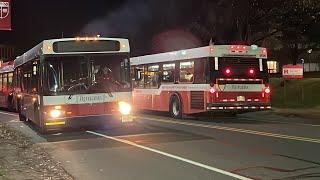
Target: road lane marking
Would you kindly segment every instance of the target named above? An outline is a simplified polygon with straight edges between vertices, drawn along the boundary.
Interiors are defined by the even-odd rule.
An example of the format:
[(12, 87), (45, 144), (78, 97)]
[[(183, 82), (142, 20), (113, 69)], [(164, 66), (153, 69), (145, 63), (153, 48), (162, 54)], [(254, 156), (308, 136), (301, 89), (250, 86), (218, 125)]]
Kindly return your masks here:
[(113, 140), (119, 142), (126, 144), (142, 149), (152, 152), (169, 157), (174, 159), (188, 163), (193, 165), (199, 167), (218, 173), (235, 178), (242, 180), (252, 180), (252, 179), (236, 174), (223, 170), (217, 168), (204, 164), (194, 161), (188, 159), (175, 155), (168, 153), (155, 149), (145, 146), (123, 139), (115, 137), (109, 136), (92, 131), (87, 131), (87, 133), (93, 134), (98, 136)]
[(223, 130), (243, 133), (257, 135), (271, 137), (279, 138), (284, 139), (300, 141), (315, 143), (316, 143), (320, 144), (320, 139), (309, 138), (305, 137), (293, 136), (281, 134), (266, 132), (251, 130), (243, 129), (228, 127), (212, 125), (208, 125), (199, 123), (194, 123), (179, 121), (166, 120), (162, 119), (147, 117), (140, 117), (140, 118), (149, 120), (154, 121), (162, 122), (167, 123), (184, 125), (191, 126), (199, 127), (203, 128), (207, 128)]
[(17, 114), (4, 112), (0, 111), (0, 114), (2, 114), (14, 116), (19, 116)]
[(20, 121), (18, 120), (20, 119), (14, 119), (9, 121), (10, 123), (14, 123), (15, 121), (15, 123)]
[(124, 138), (137, 137), (144, 136), (159, 135), (166, 135), (169, 133), (143, 133), (139, 134), (134, 134), (128, 135), (114, 136), (115, 137), (120, 138)]
[(285, 121), (280, 121), (264, 120), (258, 120), (245, 117), (240, 117), (240, 119), (248, 120), (253, 121), (262, 122), (275, 123), (282, 124), (297, 125), (309, 126), (316, 127), (320, 127), (320, 125), (316, 124), (300, 123), (291, 122)]

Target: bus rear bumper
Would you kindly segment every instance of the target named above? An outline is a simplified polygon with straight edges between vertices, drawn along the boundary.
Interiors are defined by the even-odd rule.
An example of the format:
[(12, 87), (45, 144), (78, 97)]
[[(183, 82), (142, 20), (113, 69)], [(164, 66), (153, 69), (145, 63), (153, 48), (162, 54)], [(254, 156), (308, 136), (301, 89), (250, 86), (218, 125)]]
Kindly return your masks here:
[(254, 103), (248, 104), (230, 103), (209, 103), (211, 104), (207, 104), (207, 111), (233, 111), (246, 112), (253, 111), (270, 110), (271, 108), (271, 104), (269, 103)]

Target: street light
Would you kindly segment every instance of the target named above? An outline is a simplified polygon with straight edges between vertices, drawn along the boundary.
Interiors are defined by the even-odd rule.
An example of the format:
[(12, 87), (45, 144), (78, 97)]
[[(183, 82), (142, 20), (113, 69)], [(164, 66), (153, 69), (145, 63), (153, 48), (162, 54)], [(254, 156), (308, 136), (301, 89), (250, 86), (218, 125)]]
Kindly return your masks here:
[(310, 49), (306, 52), (308, 53), (309, 65), (309, 72), (311, 72), (311, 57), (310, 56), (313, 50), (314, 49)]

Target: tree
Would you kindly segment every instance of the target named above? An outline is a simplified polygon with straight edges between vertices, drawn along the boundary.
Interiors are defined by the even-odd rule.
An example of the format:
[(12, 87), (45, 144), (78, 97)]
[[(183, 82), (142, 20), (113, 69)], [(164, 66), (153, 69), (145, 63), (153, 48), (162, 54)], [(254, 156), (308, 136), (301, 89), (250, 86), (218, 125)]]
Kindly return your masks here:
[(219, 40), (224, 39), (223, 43), (242, 42), (248, 44), (268, 45), (270, 50), (281, 50), (288, 51), (293, 64), (296, 63), (300, 55), (310, 48), (314, 49), (319, 48), (320, 40), (319, 36), (320, 28), (320, 5), (319, 0), (238, 0), (220, 0), (213, 2), (209, 1), (203, 2), (203, 8), (205, 13), (198, 16), (189, 27), (194, 32), (198, 34), (203, 38), (210, 39), (212, 36)]

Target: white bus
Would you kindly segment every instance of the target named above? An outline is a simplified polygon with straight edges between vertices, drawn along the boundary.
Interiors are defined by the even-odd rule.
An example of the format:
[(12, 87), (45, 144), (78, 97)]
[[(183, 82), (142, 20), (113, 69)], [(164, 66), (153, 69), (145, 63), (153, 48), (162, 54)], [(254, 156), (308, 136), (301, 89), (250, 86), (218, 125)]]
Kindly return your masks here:
[(93, 37), (77, 38), (70, 38), (45, 40), (30, 50), (15, 59), (14, 66), (14, 101), (21, 121), (30, 120), (39, 126), (42, 133), (52, 130), (60, 130), (64, 127), (72, 127), (78, 125), (93, 125), (99, 122), (115, 121), (124, 122), (132, 121), (131, 112), (132, 92), (130, 74), (130, 61), (129, 57), (130, 49), (128, 39)]
[(270, 109), (270, 91), (267, 64), (267, 49), (255, 46), (231, 45), (211, 45), (209, 46), (196, 48), (164, 53), (143, 56), (131, 58), (132, 74), (134, 74), (134, 82), (133, 101), (136, 109), (145, 110), (169, 111), (173, 118), (181, 118), (183, 114), (193, 114), (222, 111), (229, 111), (232, 113)]

